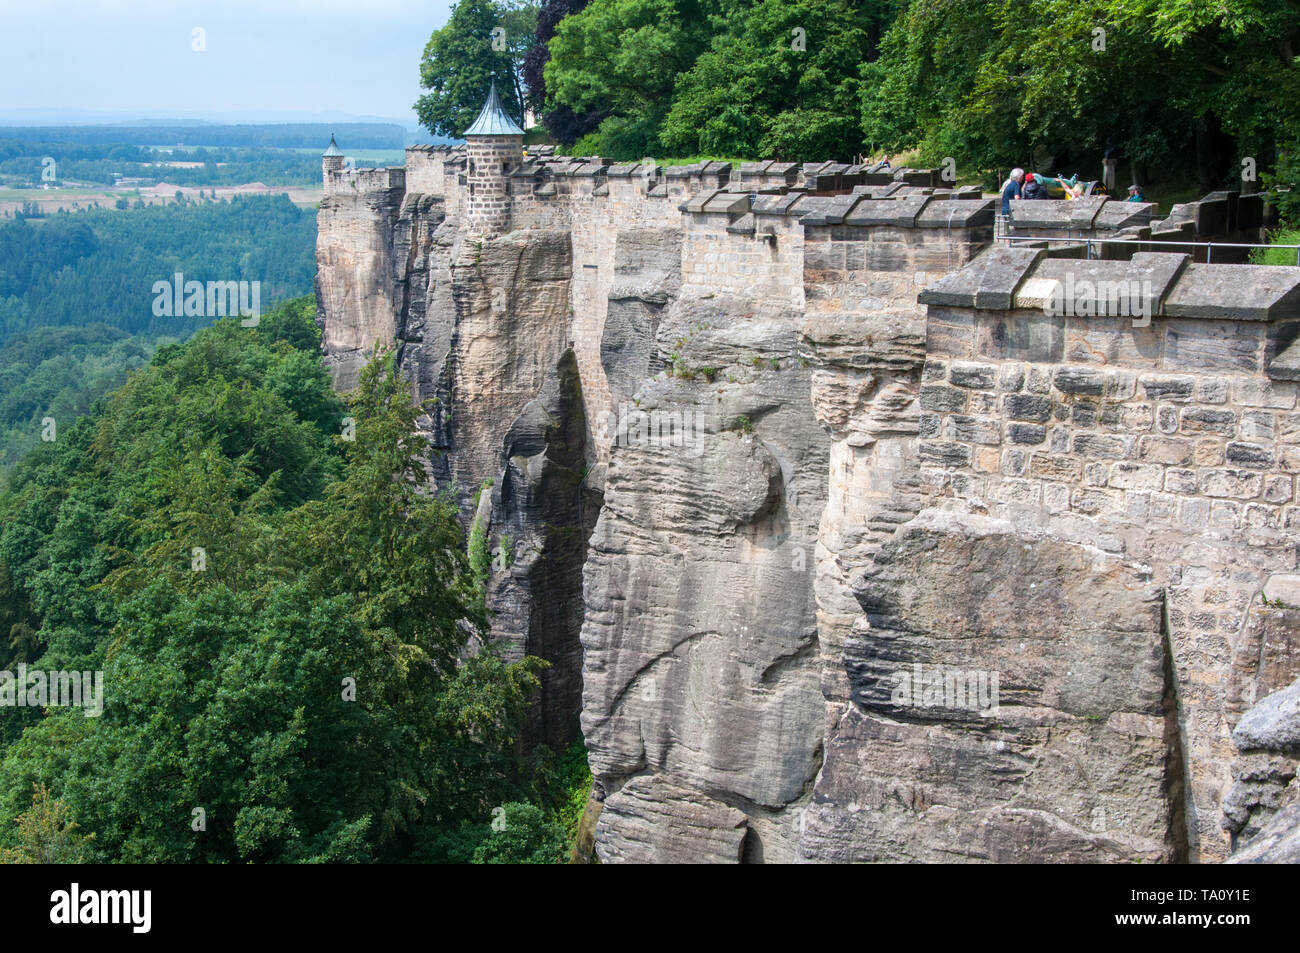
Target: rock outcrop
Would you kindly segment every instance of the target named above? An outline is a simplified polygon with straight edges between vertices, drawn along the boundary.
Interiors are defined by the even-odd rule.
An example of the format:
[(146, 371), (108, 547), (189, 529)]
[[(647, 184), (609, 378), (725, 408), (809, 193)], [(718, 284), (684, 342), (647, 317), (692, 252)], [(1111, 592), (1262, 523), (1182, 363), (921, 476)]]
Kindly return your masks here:
[(1176, 730), (1164, 658), (1162, 594), (1142, 569), (1087, 546), (1017, 533), (1010, 523), (972, 514), (927, 514), (906, 524), (873, 558), (873, 567), (860, 578), (858, 592), (868, 623), (847, 640), (842, 651), (852, 702), (839, 710), (801, 845), (811, 857), (841, 861), (1041, 861), (1050, 855), (1060, 862), (1176, 860), (1169, 837), (1175, 806), (1166, 795), (1179, 773), (1167, 743)]
[(1296, 774), (1300, 763), (1300, 678), (1288, 687), (1265, 697), (1241, 718), (1232, 734), (1239, 753), (1232, 766), (1234, 782), (1224, 802), (1224, 827), (1231, 833), (1234, 849), (1230, 863), (1300, 863), (1300, 777)]
[[(352, 176), (346, 188), (328, 191), (322, 200), (318, 218), (316, 295), (325, 361), (338, 388), (345, 390), (355, 386), (358, 372), (377, 345), (393, 344), (401, 289), (409, 283), (406, 256), (397, 254), (396, 247), (410, 240), (413, 216), (404, 213), (405, 183), (401, 170), (368, 170), (364, 177)], [(426, 221), (441, 217), (440, 202), (431, 199), (421, 218)]]
[[(750, 830), (761, 830), (768, 859), (792, 859), (794, 836), (784, 813), (805, 798), (819, 762), (824, 712), (817, 686), (819, 669), (815, 603), (808, 583), (826, 465), (827, 440), (812, 424), (808, 370), (798, 363), (794, 312), (726, 299), (683, 299), (670, 308), (657, 331), (658, 364), (675, 348), (678, 371), (646, 380), (636, 392), (634, 409), (612, 441), (604, 502), (585, 572), (587, 613), (583, 629), (584, 669), (583, 729), (593, 772), (608, 791), (597, 849), (602, 859), (639, 856), (625, 828), (657, 830), (656, 857), (689, 857), (700, 810), (750, 818)], [(656, 803), (649, 815), (647, 790), (694, 791)], [(680, 441), (664, 436), (663, 422), (679, 427)], [(737, 844), (747, 835), (744, 821), (732, 825)], [(731, 840), (709, 849), (733, 851)]]

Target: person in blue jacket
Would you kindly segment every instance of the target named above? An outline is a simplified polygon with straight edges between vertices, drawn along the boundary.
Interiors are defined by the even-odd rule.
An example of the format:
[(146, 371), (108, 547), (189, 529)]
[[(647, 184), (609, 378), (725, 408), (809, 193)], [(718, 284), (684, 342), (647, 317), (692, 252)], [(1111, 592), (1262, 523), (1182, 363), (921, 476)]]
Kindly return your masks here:
[(1008, 178), (1001, 187), (1001, 214), (1005, 217), (1009, 217), (1011, 211), (1010, 204), (1013, 199), (1019, 199), (1021, 194), (1021, 185), (1025, 174), (1022, 168), (1017, 167), (1012, 170)]

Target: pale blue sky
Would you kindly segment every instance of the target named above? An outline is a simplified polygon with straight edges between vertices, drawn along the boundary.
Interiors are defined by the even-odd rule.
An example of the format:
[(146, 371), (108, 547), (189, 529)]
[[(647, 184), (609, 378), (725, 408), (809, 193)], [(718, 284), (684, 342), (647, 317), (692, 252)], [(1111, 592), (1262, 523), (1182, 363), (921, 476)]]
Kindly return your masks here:
[[(116, 121), (133, 117), (188, 117), (239, 120), (337, 118), (341, 115), (391, 117), (416, 126), (411, 105), (418, 96), (418, 61), (430, 34), (447, 21), (452, 0), (0, 0), (0, 120)], [(193, 29), (205, 30), (206, 52), (193, 51)]]

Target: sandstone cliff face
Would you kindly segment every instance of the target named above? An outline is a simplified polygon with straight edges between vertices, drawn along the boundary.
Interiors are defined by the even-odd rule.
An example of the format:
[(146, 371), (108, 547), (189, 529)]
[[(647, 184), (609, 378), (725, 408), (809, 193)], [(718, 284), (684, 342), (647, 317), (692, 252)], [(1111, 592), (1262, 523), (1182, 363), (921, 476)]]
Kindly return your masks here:
[[(643, 166), (522, 166), (515, 174), (514, 231), (488, 239), (465, 230), (453, 161), (418, 180), (442, 183), (447, 195), (332, 196), (322, 207), (321, 294), (327, 357), (344, 387), (385, 320), (420, 399), (437, 399), (424, 423), (441, 451), (434, 479), (461, 499), (468, 524), (474, 492), (499, 558), (488, 589), (495, 636), (512, 653), (550, 658), (533, 737), (560, 745), (581, 727), (596, 782), (595, 852), (603, 861), (1179, 861), (1282, 856), (1293, 848), (1295, 752), (1261, 744), (1246, 711), (1300, 676), (1296, 613), (1286, 582), (1296, 567), (1297, 386), (1287, 370), (1300, 297), (1289, 273), (1191, 264), (1175, 254), (1097, 263), (990, 245), (992, 203), (892, 183), (828, 196), (788, 192), (790, 169), (747, 169), (748, 181), (729, 190), (717, 164), (664, 176)], [(1156, 317), (1141, 327), (1126, 318), (1052, 316), (1044, 295), (1065, 280), (1141, 279), (1154, 286)], [(845, 166), (804, 170), (808, 189), (838, 189)]]
[(598, 499), (584, 507), (586, 428), (581, 384), (568, 338), (571, 251), (568, 233), (552, 230), (517, 231), (496, 238), (470, 238), (443, 225), (433, 234), (422, 330), (417, 339), (413, 322), (403, 328), (401, 363), (417, 384), (417, 397), (434, 399), (429, 424), (434, 446), (440, 451), (434, 466), (435, 480), (457, 497), (468, 514), (474, 494), (483, 488), (480, 510), (493, 550), (487, 605), (493, 617), (492, 634), (510, 660), (530, 653), (549, 662), (531, 725), (531, 737), (560, 748), (576, 737), (581, 661), (577, 635), (581, 622), (581, 573), (590, 521), (583, 513), (598, 509)]
[[(1273, 316), (1292, 317), (1295, 280), (1152, 257), (1128, 263), (1082, 264), (1021, 250), (993, 252), (937, 285), (922, 313), (914, 289), (943, 275), (942, 239), (905, 244), (883, 227), (856, 248), (845, 228), (821, 248), (817, 221), (804, 217), (802, 305), (786, 316), (761, 273), (749, 295), (727, 294), (726, 278), (685, 288), (656, 332), (659, 364), (717, 368), (712, 386), (655, 371), (636, 394), (647, 412), (699, 407), (699, 392), (713, 390), (723, 414), (753, 410), (753, 438), (797, 475), (783, 419), (823, 427), (826, 489), (776, 491), (759, 456), (716, 453), (704, 471), (651, 445), (612, 449), (607, 499), (588, 565), (584, 723), (596, 773), (611, 786), (596, 845), (606, 859), (792, 859), (812, 860), (1163, 861), (1223, 859), (1230, 848), (1220, 829), (1232, 752), (1227, 738), (1244, 704), (1296, 677), (1294, 624), (1285, 610), (1256, 608), (1295, 560), (1288, 539), (1295, 476), (1290, 417), (1296, 398), (1291, 382), (1267, 377), (1291, 333)], [(772, 767), (749, 768), (750, 748), (736, 743), (724, 766), (701, 756), (751, 689), (727, 673), (792, 623), (782, 614), (747, 641), (717, 637), (711, 610), (737, 617), (735, 587), (756, 585), (733, 570), (733, 546), (762, 535), (783, 544), (785, 530), (762, 526), (766, 512), (805, 505), (821, 512), (815, 547), (820, 700), (800, 688), (764, 701), (787, 721), (824, 704), (824, 731), (785, 749), (820, 762), (811, 790), (780, 804), (755, 796)], [(1138, 273), (1155, 282), (1162, 318), (1135, 328), (1129, 320), (1045, 316), (1040, 288), (1070, 276), (1100, 280)], [(1294, 763), (1246, 754), (1243, 793), (1225, 809), (1246, 815), (1247, 834), (1290, 817), (1275, 790), (1294, 776)], [(736, 352), (780, 353), (781, 325), (797, 328), (794, 394), (766, 380), (746, 404), (730, 405), (746, 384)], [(685, 664), (717, 678), (723, 699), (701, 700), (668, 676), (673, 695), (634, 690), (655, 666)], [(778, 590), (789, 603), (811, 580), (792, 573), (765, 578), (750, 598)], [(736, 350), (721, 349), (706, 308), (718, 308)], [(685, 596), (672, 606), (663, 578), (680, 579)], [(726, 775), (727, 765), (745, 765), (747, 782)], [(755, 716), (749, 736), (762, 740), (766, 721)], [(724, 473), (733, 491), (723, 499), (715, 487)], [(695, 579), (710, 584), (703, 613)], [(695, 648), (716, 640), (728, 655)]]
[(468, 237), (457, 221), (447, 221), (443, 197), (386, 191), (354, 194), (347, 189), (332, 191), (321, 205), (318, 286), (326, 359), (339, 389), (348, 389), (377, 344), (394, 346), (401, 370), (412, 380), (415, 399), (429, 408), (422, 422), (437, 452), (433, 462), (434, 482), (459, 501), (468, 529), (477, 497), (493, 555), (486, 602), (493, 617), (493, 636), (510, 660), (529, 653), (550, 662), (530, 725), (530, 739), (562, 748), (578, 736), (581, 655), (577, 636), (582, 617), (581, 582), (586, 543), (600, 501), (585, 489), (587, 431), (581, 384), (569, 340), (571, 249), (568, 231), (535, 230), (491, 238)]
[(398, 227), (403, 193), (399, 188), (364, 190), (349, 188), (328, 193), (322, 200), (318, 217), (317, 270), (315, 289), (326, 365), (330, 370), (337, 388), (345, 390), (355, 386), (358, 372), (377, 344), (390, 345), (394, 339), (397, 289), (407, 281), (407, 261), (393, 252), (395, 243), (410, 232), (409, 220)]
[[(946, 229), (928, 234), (924, 196), (880, 208), (858, 228), (836, 228), (835, 200), (813, 202), (801, 221), (789, 219), (772, 200), (717, 196), (687, 204), (681, 296), (654, 325), (606, 325), (607, 354), (627, 355), (623, 341), (655, 338), (651, 356), (605, 366), (611, 383), (626, 378), (629, 366), (650, 375), (635, 393), (635, 418), (612, 442), (606, 497), (587, 568), (583, 725), (595, 772), (608, 791), (596, 848), (605, 859), (786, 861), (847, 856), (819, 846), (805, 834), (815, 799), (814, 783), (836, 735), (848, 692), (842, 648), (861, 610), (850, 583), (891, 532), (920, 506), (897, 477), (915, 444), (925, 331), (915, 292), (976, 252), (989, 208), (983, 203), (953, 203), (932, 221)], [(654, 422), (669, 417), (710, 422), (693, 452), (656, 441)], [(729, 835), (700, 849), (697, 819), (701, 811), (724, 820)], [(647, 840), (653, 817), (661, 834)]]
[(436, 305), (438, 347), (426, 346), (406, 360), (413, 372), (438, 374), (433, 383), (435, 445), (448, 450), (442, 459), (449, 479), (461, 492), (470, 493), (484, 478), (493, 478), (502, 466), (503, 441), (510, 424), (540, 392), (566, 350), (570, 245), (564, 232), (516, 232), (491, 240), (456, 239), (445, 252), (449, 260), (443, 285), (434, 274), (430, 286)]
[[(628, 420), (613, 436), (603, 505), (587, 562), (583, 722), (592, 768), (607, 794), (595, 844), (605, 860), (740, 860), (742, 844), (772, 860), (793, 860), (794, 830), (789, 813), (805, 800), (820, 759), (823, 712), (819, 691), (816, 617), (809, 577), (826, 464), (826, 439), (813, 423), (807, 370), (798, 363), (795, 313), (755, 301), (681, 299), (669, 309), (656, 333), (657, 365), (671, 352), (677, 355), (678, 374), (696, 374), (693, 380), (662, 374), (641, 384)], [(725, 838), (698, 837), (700, 811), (729, 820)], [(660, 436), (663, 420), (683, 421), (680, 441)]]
[(578, 714), (581, 703), (581, 648), (577, 637), (583, 620), (582, 573), (591, 527), (600, 502), (585, 486), (586, 424), (576, 360), (571, 350), (565, 350), (535, 399), (529, 402), (511, 424), (504, 440), (505, 465), (488, 499), (491, 528), (497, 533), (497, 557), (486, 604), (493, 621), (493, 636), (505, 645), (507, 659), (529, 654), (545, 659), (551, 665), (541, 676), (542, 686), (530, 724), (530, 737), (558, 749), (578, 737)]

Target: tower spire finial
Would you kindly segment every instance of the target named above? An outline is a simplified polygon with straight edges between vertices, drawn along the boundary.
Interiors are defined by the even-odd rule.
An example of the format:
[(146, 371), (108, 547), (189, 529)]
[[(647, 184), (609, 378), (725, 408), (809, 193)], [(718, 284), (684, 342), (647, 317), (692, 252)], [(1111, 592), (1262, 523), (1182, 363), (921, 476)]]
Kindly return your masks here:
[(495, 136), (523, 136), (524, 132), (509, 116), (502, 106), (495, 82), (495, 78), (492, 78), (487, 99), (478, 117), (462, 135), (469, 136), (477, 135)]

